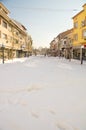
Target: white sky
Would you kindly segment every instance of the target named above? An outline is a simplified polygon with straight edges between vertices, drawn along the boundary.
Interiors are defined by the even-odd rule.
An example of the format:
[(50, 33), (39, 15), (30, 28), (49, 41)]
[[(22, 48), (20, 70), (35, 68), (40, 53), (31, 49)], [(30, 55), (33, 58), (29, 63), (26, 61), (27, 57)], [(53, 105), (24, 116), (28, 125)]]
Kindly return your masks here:
[[(34, 0), (23, 0), (25, 1), (17, 0), (1, 0), (10, 11), (11, 12), (10, 16), (25, 25), (29, 33), (32, 37), (33, 41), (33, 46), (37, 47), (42, 46), (49, 46), (49, 44), (53, 38), (57, 36), (60, 32), (65, 31), (73, 27), (72, 24), (72, 17), (81, 10), (82, 10), (82, 6), (86, 1), (84, 0)], [(77, 11), (74, 11), (74, 9), (77, 9)]]

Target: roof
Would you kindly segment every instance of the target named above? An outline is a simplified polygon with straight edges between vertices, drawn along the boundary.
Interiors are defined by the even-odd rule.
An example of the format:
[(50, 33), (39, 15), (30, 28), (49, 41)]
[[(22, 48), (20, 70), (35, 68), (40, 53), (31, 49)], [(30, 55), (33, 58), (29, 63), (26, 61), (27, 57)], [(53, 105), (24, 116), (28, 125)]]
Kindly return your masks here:
[[(73, 17), (71, 18), (73, 19), (77, 16), (84, 11), (84, 9), (82, 10)], [(82, 7), (84, 8), (86, 6), (86, 2)]]
[(83, 10), (78, 13), (73, 17), (71, 18), (73, 19), (77, 16), (85, 10)]
[(63, 38), (67, 35), (71, 33), (73, 30), (73, 28), (70, 29), (61, 33), (56, 37), (59, 38), (57, 37), (62, 38)]
[(85, 4), (81, 7), (85, 7), (86, 6), (86, 2)]
[(19, 22), (13, 19), (12, 18), (12, 22), (14, 22), (21, 30), (26, 31), (27, 30), (24, 25), (23, 25)]
[(3, 5), (4, 4), (0, 2), (0, 7), (2, 7), (2, 8), (7, 14), (11, 12)]

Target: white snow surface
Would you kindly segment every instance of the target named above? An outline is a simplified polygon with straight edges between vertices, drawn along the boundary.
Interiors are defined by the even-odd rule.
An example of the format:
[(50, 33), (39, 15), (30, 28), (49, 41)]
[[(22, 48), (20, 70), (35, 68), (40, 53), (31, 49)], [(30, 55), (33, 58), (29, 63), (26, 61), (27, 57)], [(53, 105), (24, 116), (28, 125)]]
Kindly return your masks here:
[(28, 58), (14, 59), (11, 61), (5, 61), (5, 64), (0, 63), (0, 130), (86, 130), (86, 64), (80, 65), (80, 61), (72, 60), (70, 63), (68, 60), (56, 57), (33, 56), (32, 56)]

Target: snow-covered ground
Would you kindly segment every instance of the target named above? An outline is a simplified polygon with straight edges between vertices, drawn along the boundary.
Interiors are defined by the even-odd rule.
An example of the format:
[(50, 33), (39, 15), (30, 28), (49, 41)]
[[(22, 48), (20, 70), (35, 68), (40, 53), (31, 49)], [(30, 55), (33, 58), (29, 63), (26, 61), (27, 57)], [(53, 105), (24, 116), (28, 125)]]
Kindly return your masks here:
[(4, 64), (0, 63), (0, 130), (86, 130), (86, 64), (80, 65), (80, 61), (71, 60), (73, 61), (69, 62), (68, 60), (64, 59), (60, 59), (57, 57), (53, 57), (34, 56), (27, 58), (17, 59), (7, 62)]

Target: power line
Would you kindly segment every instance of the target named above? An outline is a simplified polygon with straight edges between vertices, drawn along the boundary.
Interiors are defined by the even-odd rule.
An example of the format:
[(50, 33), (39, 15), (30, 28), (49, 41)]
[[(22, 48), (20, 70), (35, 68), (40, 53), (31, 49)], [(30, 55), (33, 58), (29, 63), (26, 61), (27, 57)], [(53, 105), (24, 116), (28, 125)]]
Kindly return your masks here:
[(73, 12), (79, 11), (76, 9), (59, 9), (47, 8), (41, 8), (37, 7), (39, 8), (31, 7), (22, 7), (14, 6), (16, 7), (12, 6), (10, 7), (17, 9), (15, 8), (19, 9), (28, 10), (34, 11), (38, 11), (51, 12), (70, 12), (68, 11)]

